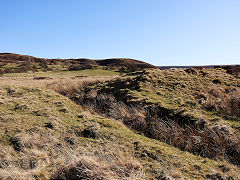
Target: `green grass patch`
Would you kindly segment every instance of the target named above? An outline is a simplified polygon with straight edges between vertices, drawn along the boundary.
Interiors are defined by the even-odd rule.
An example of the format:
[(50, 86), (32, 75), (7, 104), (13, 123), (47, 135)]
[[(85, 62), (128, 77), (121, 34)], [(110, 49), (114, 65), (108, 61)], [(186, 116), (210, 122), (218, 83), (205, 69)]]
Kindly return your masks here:
[(39, 72), (31, 73), (33, 72), (23, 73), (8, 73), (3, 75), (3, 77), (34, 77), (38, 76), (51, 77), (64, 77), (81, 76), (119, 76), (120, 74), (119, 72), (107, 70), (97, 69), (87, 69), (89, 70), (73, 71), (55, 71)]

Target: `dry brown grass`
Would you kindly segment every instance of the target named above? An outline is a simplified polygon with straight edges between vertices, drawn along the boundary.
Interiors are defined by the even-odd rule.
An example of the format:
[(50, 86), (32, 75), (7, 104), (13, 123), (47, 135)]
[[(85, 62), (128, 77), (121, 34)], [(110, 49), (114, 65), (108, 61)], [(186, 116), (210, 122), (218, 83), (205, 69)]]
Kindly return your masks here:
[(108, 78), (85, 78), (85, 79), (69, 81), (70, 80), (64, 81), (65, 80), (54, 81), (50, 83), (46, 84), (46, 88), (50, 89), (58, 93), (68, 97), (75, 95), (76, 92), (79, 92), (79, 90), (85, 88), (83, 87), (94, 85), (99, 83), (102, 82), (109, 80)]
[(221, 114), (229, 116), (233, 116), (238, 117), (240, 116), (240, 90), (236, 88), (229, 88), (225, 89), (220, 86), (214, 85), (210, 87), (204, 90), (205, 91), (198, 96), (200, 96), (205, 99), (204, 107), (208, 109), (209, 110), (214, 111)]
[(51, 164), (50, 159), (50, 153), (53, 153), (53, 149), (47, 149), (46, 147), (50, 145), (50, 142), (54, 143), (58, 142), (53, 137), (47, 137), (43, 139), (37, 134), (31, 135), (24, 133), (20, 133), (15, 135), (15, 137), (18, 141), (18, 145), (21, 146), (21, 151), (17, 154), (14, 149), (8, 146), (1, 147), (0, 156), (0, 179), (38, 179), (36, 178), (43, 179), (48, 179), (49, 175), (45, 168)]
[(76, 86), (73, 84), (66, 85), (62, 84), (54, 86), (56, 88), (50, 88), (61, 94), (68, 97), (69, 98), (77, 103), (86, 107), (92, 112), (96, 112), (105, 114), (108, 117), (118, 120), (122, 121), (125, 124), (132, 128), (137, 130), (142, 131), (147, 128), (147, 124), (146, 119), (147, 113), (143, 108), (139, 107), (129, 106), (124, 103), (121, 101), (117, 101), (115, 97), (113, 95), (109, 94), (102, 93), (98, 94), (97, 90), (93, 88), (93, 89), (87, 92), (85, 92), (85, 88), (92, 85), (99, 83), (99, 81), (93, 81), (88, 82), (83, 82), (83, 83)]
[(52, 179), (86, 179), (99, 180), (130, 179), (138, 179), (143, 178), (143, 175), (141, 169), (142, 169), (142, 165), (137, 161), (128, 160), (124, 162), (120, 160), (116, 162), (115, 160), (111, 163), (102, 162), (98, 160), (95, 158), (88, 156), (82, 156), (78, 158), (77, 157), (76, 161), (64, 167), (59, 169), (51, 178)]
[[(110, 147), (112, 148), (107, 148), (103, 151), (99, 150), (97, 154), (89, 150), (93, 149), (89, 144), (84, 147), (78, 146), (71, 146), (62, 138), (57, 139), (49, 134), (35, 134), (19, 133), (14, 136), (17, 140), (21, 147), (21, 151), (17, 152), (12, 147), (0, 146), (0, 179), (97, 179), (106, 179), (111, 180), (116, 179), (143, 179), (144, 175), (142, 171), (143, 168), (140, 162), (134, 159), (133, 156), (126, 157), (122, 156), (120, 150), (112, 144), (105, 143), (104, 147)], [(64, 132), (60, 137), (64, 137), (69, 132)], [(46, 170), (51, 167), (51, 171)]]
[(104, 77), (99, 76), (101, 77), (84, 77), (80, 78), (68, 77), (61, 77), (63, 78), (58, 77), (54, 77), (51, 79), (47, 79), (37, 80), (32, 77), (0, 77), (0, 87), (3, 86), (21, 87), (34, 88), (57, 88), (58, 85), (65, 86), (70, 85), (71, 87), (76, 86), (78, 86), (78, 84), (82, 84), (85, 82), (93, 82), (95, 81), (104, 82), (104, 81), (112, 79), (113, 77)]
[(214, 159), (225, 159), (234, 164), (240, 165), (240, 142), (238, 138), (231, 133), (230, 129), (226, 126), (217, 126), (210, 128), (205, 125), (201, 122), (193, 126), (180, 126), (172, 120), (166, 120), (158, 119), (156, 123), (154, 123), (150, 129), (150, 133), (152, 137), (158, 139), (176, 147), (180, 148), (182, 150), (191, 152), (194, 154)]

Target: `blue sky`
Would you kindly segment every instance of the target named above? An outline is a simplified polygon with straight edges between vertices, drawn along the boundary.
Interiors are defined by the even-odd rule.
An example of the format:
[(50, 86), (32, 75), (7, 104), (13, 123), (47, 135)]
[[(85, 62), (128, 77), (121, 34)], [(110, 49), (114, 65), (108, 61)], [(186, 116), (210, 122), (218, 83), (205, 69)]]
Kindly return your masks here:
[(39, 57), (52, 58), (91, 58), (98, 59), (120, 57), (139, 59), (157, 65), (196, 65), (219, 64), (240, 64), (240, 0), (0, 0), (0, 52), (8, 52), (31, 55)]

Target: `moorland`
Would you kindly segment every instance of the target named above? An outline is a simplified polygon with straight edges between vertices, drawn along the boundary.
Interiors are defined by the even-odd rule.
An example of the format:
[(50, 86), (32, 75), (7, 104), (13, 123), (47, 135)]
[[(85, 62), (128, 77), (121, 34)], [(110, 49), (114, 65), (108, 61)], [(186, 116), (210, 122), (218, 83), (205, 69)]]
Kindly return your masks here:
[(94, 179), (98, 180), (129, 179), (223, 179), (230, 180), (240, 178), (240, 65), (184, 67), (157, 67), (142, 61), (124, 58), (99, 60), (85, 59), (48, 59), (9, 53), (0, 53), (0, 179)]

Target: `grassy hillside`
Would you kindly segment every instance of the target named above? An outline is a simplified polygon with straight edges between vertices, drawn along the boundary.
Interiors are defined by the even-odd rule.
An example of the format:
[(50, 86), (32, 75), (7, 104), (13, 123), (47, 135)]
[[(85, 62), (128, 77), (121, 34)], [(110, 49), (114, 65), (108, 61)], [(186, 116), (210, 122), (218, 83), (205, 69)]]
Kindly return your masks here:
[(178, 149), (159, 141), (148, 138), (126, 127), (122, 122), (106, 118), (95, 113), (91, 113), (86, 109), (77, 105), (68, 99), (52, 91), (47, 91), (39, 89), (17, 88), (6, 87), (1, 89), (0, 94), (1, 101), (0, 106), (1, 113), (0, 140), (0, 179), (24, 179), (28, 178), (33, 179), (56, 178), (75, 178), (80, 174), (83, 178), (98, 179), (121, 179), (125, 178), (134, 179), (160, 179), (167, 176), (176, 178), (201, 179), (208, 177), (238, 178), (239, 168), (224, 161), (218, 161), (200, 157)]
[(105, 116), (121, 120), (128, 126), (144, 134), (145, 136), (163, 141), (180, 149), (205, 157), (213, 159), (224, 159), (233, 164), (240, 165), (240, 143), (239, 136), (240, 98), (239, 79), (236, 77), (227, 73), (222, 69), (206, 69), (202, 70), (190, 69), (185, 70), (178, 69), (174, 70), (152, 70), (133, 73), (129, 74), (124, 77), (93, 87), (88, 87), (66, 95), (77, 103), (91, 108)]
[(39, 58), (31, 56), (9, 53), (0, 53), (0, 74), (13, 73), (24, 73), (32, 71), (32, 72), (61, 71), (65, 71), (67, 70), (72, 71), (76, 71), (88, 69), (110, 69), (110, 70), (114, 69), (122, 72), (139, 70), (147, 68), (155, 68), (155, 66), (142, 61), (126, 58), (117, 58), (111, 59), (95, 60), (82, 58), (78, 59), (53, 59)]
[(180, 118), (178, 122), (186, 120), (195, 121), (201, 118), (214, 124), (218, 122), (232, 125), (235, 129), (239, 129), (240, 112), (239, 111), (240, 79), (227, 73), (222, 69), (205, 69), (201, 70), (191, 69), (183, 70), (185, 69), (177, 69), (173, 70), (150, 70), (128, 74), (121, 78), (106, 83), (98, 87), (100, 93), (112, 93), (116, 98), (121, 100), (128, 104), (137, 104), (143, 106), (156, 106), (159, 108), (165, 109), (167, 114), (163, 114), (161, 115), (176, 119)]
[(240, 134), (240, 81), (236, 74), (229, 74), (226, 69), (175, 69), (169, 70), (151, 69), (120, 75), (119, 73), (111, 70), (96, 69), (77, 71), (64, 71), (4, 74), (1, 78), (0, 91), (0, 179), (138, 179), (240, 179), (240, 142), (239, 138)]

